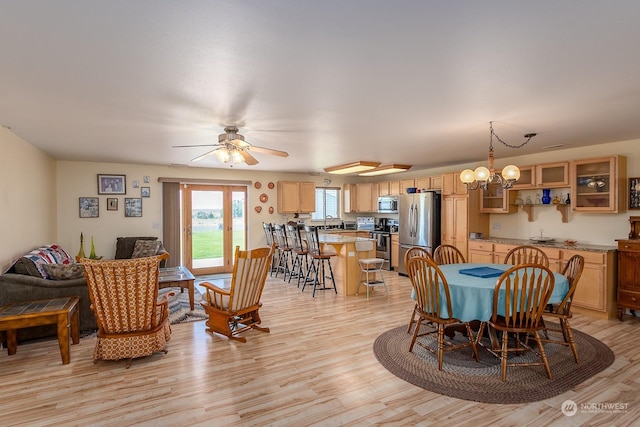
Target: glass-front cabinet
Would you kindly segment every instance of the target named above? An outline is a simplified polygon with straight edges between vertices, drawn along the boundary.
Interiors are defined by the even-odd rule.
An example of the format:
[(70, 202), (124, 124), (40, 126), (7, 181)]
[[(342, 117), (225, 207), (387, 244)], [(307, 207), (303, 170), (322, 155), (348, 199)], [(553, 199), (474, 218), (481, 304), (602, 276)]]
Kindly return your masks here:
[(617, 213), (625, 211), (626, 167), (626, 157), (622, 156), (609, 157), (574, 161), (571, 163), (572, 171), (571, 201), (572, 211)]
[(481, 190), (480, 205), (480, 212), (485, 213), (512, 213), (517, 211), (517, 206), (514, 204), (517, 197), (517, 191), (512, 191), (504, 189), (497, 183), (491, 183), (487, 190)]
[(520, 167), (520, 177), (517, 182), (513, 185), (513, 189), (523, 189), (521, 190), (540, 188), (560, 188), (569, 186), (569, 162), (558, 162), (531, 166), (526, 166)]

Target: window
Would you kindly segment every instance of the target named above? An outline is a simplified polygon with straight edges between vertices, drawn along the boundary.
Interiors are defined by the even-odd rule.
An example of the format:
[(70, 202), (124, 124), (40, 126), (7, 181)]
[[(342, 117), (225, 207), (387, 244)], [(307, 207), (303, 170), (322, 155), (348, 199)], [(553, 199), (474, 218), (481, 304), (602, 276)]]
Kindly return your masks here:
[(340, 217), (340, 188), (332, 188), (327, 187), (323, 188), (316, 188), (315, 192), (316, 198), (316, 207), (315, 212), (312, 213), (312, 220), (323, 220), (328, 217), (336, 219)]

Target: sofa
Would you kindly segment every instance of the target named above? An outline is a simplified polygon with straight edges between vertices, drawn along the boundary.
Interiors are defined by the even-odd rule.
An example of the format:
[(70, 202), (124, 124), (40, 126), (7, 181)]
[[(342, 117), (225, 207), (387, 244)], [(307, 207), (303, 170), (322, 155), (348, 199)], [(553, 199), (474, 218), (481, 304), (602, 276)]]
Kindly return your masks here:
[[(79, 263), (58, 245), (45, 245), (26, 254), (15, 262), (6, 273), (0, 275), (0, 306), (12, 303), (32, 300), (49, 299), (70, 296), (80, 296), (79, 310), (80, 330), (84, 333), (94, 332), (97, 328), (96, 319), (91, 307), (87, 284), (85, 279), (83, 266)], [(149, 251), (155, 251), (154, 255), (166, 252), (159, 241), (159, 245), (144, 242), (137, 245), (144, 248), (135, 253), (137, 240), (156, 241), (158, 237), (123, 237), (116, 240), (116, 258), (130, 258), (134, 256), (149, 256)], [(31, 339), (53, 336), (57, 334), (56, 325), (45, 325), (18, 330), (17, 337), (19, 342)]]

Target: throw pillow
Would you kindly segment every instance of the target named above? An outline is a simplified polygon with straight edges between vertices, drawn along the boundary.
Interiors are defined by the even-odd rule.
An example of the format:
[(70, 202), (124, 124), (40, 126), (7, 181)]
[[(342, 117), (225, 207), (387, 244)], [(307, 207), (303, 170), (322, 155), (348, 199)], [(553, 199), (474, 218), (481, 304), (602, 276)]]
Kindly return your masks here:
[(134, 249), (135, 243), (139, 240), (157, 240), (157, 237), (118, 237), (116, 241), (116, 248), (115, 259), (128, 259), (132, 258), (132, 254)]
[(84, 266), (79, 263), (75, 263), (71, 264), (50, 264), (42, 265), (47, 272), (51, 280), (66, 280), (82, 278), (84, 277)]
[(153, 256), (157, 254), (159, 248), (161, 243), (156, 240), (138, 240), (135, 244), (133, 252), (131, 258), (137, 258)]

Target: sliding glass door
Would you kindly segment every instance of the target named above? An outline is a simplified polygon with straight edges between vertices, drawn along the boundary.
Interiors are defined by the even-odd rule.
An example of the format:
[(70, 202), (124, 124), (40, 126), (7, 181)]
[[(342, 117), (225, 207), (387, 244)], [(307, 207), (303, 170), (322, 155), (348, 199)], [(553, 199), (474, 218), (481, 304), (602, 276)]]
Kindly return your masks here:
[(236, 246), (240, 246), (242, 250), (246, 249), (246, 186), (224, 186), (190, 185), (183, 185), (182, 197), (183, 239), (183, 257), (185, 265), (196, 275), (223, 273), (232, 271), (233, 265), (233, 256)]

